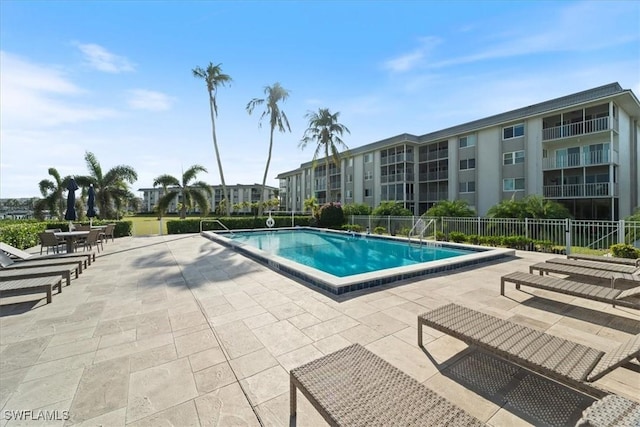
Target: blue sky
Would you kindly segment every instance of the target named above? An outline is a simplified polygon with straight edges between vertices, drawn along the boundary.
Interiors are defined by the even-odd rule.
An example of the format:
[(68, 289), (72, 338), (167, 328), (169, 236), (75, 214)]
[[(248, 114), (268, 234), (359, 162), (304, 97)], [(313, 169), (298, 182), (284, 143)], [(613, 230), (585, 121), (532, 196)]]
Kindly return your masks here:
[(167, 173), (180, 178), (182, 170), (199, 163), (210, 171), (198, 177), (212, 184), (220, 184), (212, 143), (207, 92), (203, 82), (192, 77), (192, 68), (218, 62), (234, 82), (218, 92), (217, 133), (226, 184), (261, 183), (268, 150), (269, 122), (259, 128), (259, 110), (248, 116), (245, 107), (252, 98), (263, 97), (263, 87), (278, 82), (291, 92), (288, 100), (280, 106), (291, 122), (291, 133), (276, 133), (268, 184), (277, 186), (276, 174), (294, 169), (312, 158), (313, 146), (303, 151), (297, 146), (307, 126), (305, 114), (322, 106), (341, 113), (341, 120), (352, 132), (343, 139), (351, 149), (405, 132), (419, 135), (616, 81), (640, 96), (640, 1), (555, 1), (472, 2), (400, 1), (251, 2), (175, 1), (1, 1), (0, 6), (0, 170), (0, 198), (39, 197), (38, 182), (48, 177), (47, 168), (54, 167), (63, 175), (87, 175), (84, 152), (94, 152), (105, 171), (120, 164), (134, 167), (140, 177), (131, 190), (152, 186), (155, 176)]

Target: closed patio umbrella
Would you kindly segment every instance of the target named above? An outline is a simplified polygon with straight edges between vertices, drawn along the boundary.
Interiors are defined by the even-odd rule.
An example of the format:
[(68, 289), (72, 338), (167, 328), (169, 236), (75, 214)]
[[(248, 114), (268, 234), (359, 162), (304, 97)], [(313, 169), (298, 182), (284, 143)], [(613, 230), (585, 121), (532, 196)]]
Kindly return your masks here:
[(93, 217), (96, 217), (95, 206), (95, 191), (93, 187), (93, 184), (91, 184), (88, 191), (88, 199), (87, 206), (88, 204), (87, 211), (87, 215), (90, 219), (90, 226), (92, 226), (92, 221)]
[(69, 182), (67, 186), (68, 193), (67, 198), (67, 207), (64, 219), (70, 221), (69, 227), (71, 231), (72, 228), (72, 221), (75, 221), (77, 218), (75, 207), (75, 191), (79, 188), (77, 184), (73, 178)]

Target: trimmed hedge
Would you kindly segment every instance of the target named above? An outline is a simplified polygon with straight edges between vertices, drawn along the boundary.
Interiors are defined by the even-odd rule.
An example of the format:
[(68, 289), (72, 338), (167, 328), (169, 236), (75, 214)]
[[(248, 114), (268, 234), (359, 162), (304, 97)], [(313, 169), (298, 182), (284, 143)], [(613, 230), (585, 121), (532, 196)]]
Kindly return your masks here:
[[(187, 219), (181, 220), (171, 220), (166, 223), (168, 234), (200, 233), (200, 224), (203, 220), (203, 231), (220, 230), (225, 229), (213, 219), (209, 220), (205, 219)], [(258, 217), (225, 217), (217, 219), (221, 222), (228, 228), (232, 230), (241, 229), (246, 229), (267, 228), (266, 223), (268, 216)], [(291, 216), (272, 216), (274, 223), (274, 228), (291, 227)], [(309, 226), (311, 217), (307, 216), (294, 216), (294, 224), (297, 226)]]

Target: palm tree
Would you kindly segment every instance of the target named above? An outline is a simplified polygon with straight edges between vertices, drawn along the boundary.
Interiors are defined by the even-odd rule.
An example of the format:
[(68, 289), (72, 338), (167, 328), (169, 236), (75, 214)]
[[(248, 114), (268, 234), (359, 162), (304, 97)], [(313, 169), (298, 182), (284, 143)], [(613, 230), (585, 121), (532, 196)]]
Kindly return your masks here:
[(265, 109), (260, 117), (260, 126), (263, 118), (268, 116), (270, 123), (270, 134), (269, 151), (262, 183), (262, 189), (260, 197), (260, 202), (258, 210), (258, 216), (262, 215), (263, 210), (265, 187), (272, 154), (273, 141), (274, 131), (277, 127), (280, 132), (291, 131), (289, 123), (285, 113), (280, 108), (278, 104), (285, 101), (289, 95), (289, 91), (282, 87), (277, 81), (271, 86), (265, 86), (264, 91), (266, 98), (261, 99), (257, 98), (252, 99), (246, 106), (247, 113), (251, 114), (256, 107), (265, 104)]
[(129, 189), (127, 183), (132, 184), (137, 180), (137, 173), (131, 166), (123, 165), (116, 166), (104, 173), (100, 164), (94, 154), (90, 152), (85, 152), (85, 159), (89, 172), (89, 176), (79, 176), (75, 177), (77, 184), (82, 187), (88, 187), (93, 184), (95, 192), (95, 199), (101, 219), (115, 218), (119, 208), (134, 196)]
[(38, 202), (38, 210), (43, 210), (48, 207), (51, 216), (55, 216), (62, 221), (65, 207), (65, 201), (63, 194), (71, 177), (69, 176), (62, 178), (56, 168), (49, 168), (48, 173), (54, 180), (44, 179), (39, 183), (39, 188), (41, 193), (44, 198)]
[(215, 118), (217, 115), (217, 109), (216, 94), (219, 86), (224, 86), (233, 80), (229, 75), (222, 73), (221, 64), (214, 65), (210, 62), (206, 69), (199, 67), (194, 68), (192, 71), (194, 77), (204, 79), (206, 83), (209, 97), (210, 111), (212, 130), (212, 134), (216, 158), (219, 171), (223, 193), (223, 199), (229, 201), (226, 204), (226, 214), (230, 217), (231, 204), (228, 195), (225, 181), (218, 147), (215, 124)]
[(345, 132), (350, 134), (349, 129), (344, 125), (338, 122), (339, 112), (332, 114), (328, 108), (319, 108), (317, 112), (308, 112), (305, 116), (308, 120), (309, 127), (307, 128), (299, 145), (303, 150), (309, 142), (317, 143), (313, 158), (314, 164), (320, 154), (324, 152), (326, 169), (326, 193), (325, 202), (329, 202), (329, 167), (331, 158), (336, 167), (340, 167), (339, 148), (349, 149), (341, 138)]
[(208, 172), (203, 166), (198, 165), (194, 165), (182, 173), (182, 182), (176, 178), (167, 174), (161, 175), (155, 178), (152, 186), (162, 185), (165, 194), (158, 200), (158, 209), (161, 213), (165, 212), (171, 202), (179, 196), (181, 201), (180, 218), (185, 220), (187, 211), (187, 207), (193, 206), (193, 202), (197, 204), (204, 216), (208, 212), (209, 204), (207, 196), (212, 197), (212, 189), (208, 184), (202, 181), (197, 181), (190, 184), (191, 181), (196, 179), (198, 172)]

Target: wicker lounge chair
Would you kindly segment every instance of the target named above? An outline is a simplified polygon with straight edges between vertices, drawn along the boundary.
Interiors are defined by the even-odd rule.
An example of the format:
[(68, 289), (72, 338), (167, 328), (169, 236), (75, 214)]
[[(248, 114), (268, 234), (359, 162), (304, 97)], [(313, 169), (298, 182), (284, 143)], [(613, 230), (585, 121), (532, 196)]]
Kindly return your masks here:
[(358, 344), (354, 344), (303, 365), (290, 371), (290, 407), (291, 421), (295, 421), (297, 407), (296, 390), (298, 388), (331, 426), (382, 426), (392, 425), (405, 426), (409, 425), (440, 426), (479, 426), (484, 424), (384, 360)]
[(634, 266), (611, 263), (606, 263), (593, 261), (579, 260), (560, 258), (553, 258), (545, 261), (549, 263), (580, 267), (587, 268), (631, 274), (638, 272), (638, 268)]
[(45, 277), (53, 277), (60, 276), (66, 280), (67, 286), (71, 284), (71, 274), (75, 272), (75, 278), (78, 278), (78, 266), (61, 265), (63, 266), (37, 267), (33, 267), (21, 269), (8, 269), (0, 268), (0, 282), (10, 280), (34, 278)]
[(640, 309), (640, 285), (636, 287), (626, 290), (613, 289), (601, 286), (582, 283), (549, 276), (543, 276), (520, 272), (514, 272), (501, 277), (500, 294), (504, 296), (505, 283), (514, 283), (517, 290), (522, 285), (545, 290), (612, 304), (614, 307), (617, 305)]
[(57, 289), (59, 294), (62, 289), (61, 283), (62, 281), (62, 276), (53, 276), (51, 277), (43, 277), (24, 279), (20, 279), (4, 281), (0, 281), (0, 296), (4, 297), (15, 296), (44, 292), (46, 293), (47, 304), (52, 302), (52, 290)]
[(640, 425), (640, 403), (625, 398), (617, 395), (609, 395), (595, 402), (584, 411), (582, 417), (576, 424), (577, 427), (631, 427)]
[(0, 251), (0, 266), (5, 269), (19, 269), (24, 268), (67, 265), (72, 266), (77, 264), (79, 272), (81, 274), (86, 262), (86, 257), (81, 258), (77, 257), (70, 257), (63, 259), (47, 259), (23, 261), (15, 261)]
[(634, 285), (640, 284), (640, 274), (635, 274), (623, 273), (597, 269), (543, 262), (534, 264), (529, 267), (529, 271), (532, 275), (534, 271), (538, 271), (540, 275), (547, 273), (553, 273), (562, 274), (575, 277), (585, 281), (603, 280), (610, 281), (611, 287), (615, 288), (617, 283), (622, 282), (630, 282)]
[(454, 304), (449, 304), (418, 316), (418, 345), (422, 348), (422, 330), (424, 325), (445, 333), (523, 367), (597, 397), (602, 397), (608, 393), (593, 384), (598, 379), (625, 363), (640, 356), (640, 334), (636, 335), (616, 348), (606, 352), (557, 337), (502, 319)]
[(29, 253), (2, 242), (0, 242), (0, 251), (4, 252), (13, 257), (22, 260), (54, 259), (67, 258), (86, 257), (86, 262), (84, 266), (91, 265), (92, 261), (95, 261), (95, 252), (88, 253), (67, 253), (57, 254), (37, 255)]
[(584, 254), (571, 254), (566, 256), (568, 259), (572, 259), (590, 261), (619, 264), (635, 266), (636, 268), (640, 268), (640, 258), (636, 259), (625, 258), (609, 256), (592, 255)]

